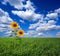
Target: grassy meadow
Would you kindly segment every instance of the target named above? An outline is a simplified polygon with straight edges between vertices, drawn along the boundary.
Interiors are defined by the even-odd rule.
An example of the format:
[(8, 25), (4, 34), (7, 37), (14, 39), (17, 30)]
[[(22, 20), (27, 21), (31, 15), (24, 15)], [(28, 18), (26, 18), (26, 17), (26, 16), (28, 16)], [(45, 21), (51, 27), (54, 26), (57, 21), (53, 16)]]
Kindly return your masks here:
[(19, 38), (21, 39), (13, 38), (0, 38), (0, 56), (60, 56), (60, 38)]

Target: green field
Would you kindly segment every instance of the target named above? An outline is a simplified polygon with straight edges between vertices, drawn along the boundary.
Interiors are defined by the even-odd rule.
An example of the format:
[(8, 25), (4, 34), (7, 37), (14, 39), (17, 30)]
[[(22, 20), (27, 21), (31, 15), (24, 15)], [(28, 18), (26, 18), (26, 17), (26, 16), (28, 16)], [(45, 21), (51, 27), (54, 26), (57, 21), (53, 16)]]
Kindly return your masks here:
[(19, 39), (13, 38), (0, 38), (0, 56), (60, 56), (60, 38), (23, 38)]

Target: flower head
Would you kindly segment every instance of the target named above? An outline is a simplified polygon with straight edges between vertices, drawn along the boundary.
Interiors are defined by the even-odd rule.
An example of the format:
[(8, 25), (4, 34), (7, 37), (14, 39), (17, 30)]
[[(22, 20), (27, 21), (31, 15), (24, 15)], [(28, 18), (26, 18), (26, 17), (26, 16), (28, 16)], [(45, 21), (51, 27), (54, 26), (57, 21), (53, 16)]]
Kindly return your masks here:
[(17, 36), (24, 36), (24, 31), (22, 30), (20, 30), (17, 32)]
[(10, 26), (11, 26), (12, 29), (17, 29), (19, 27), (17, 23), (16, 22), (12, 22)]

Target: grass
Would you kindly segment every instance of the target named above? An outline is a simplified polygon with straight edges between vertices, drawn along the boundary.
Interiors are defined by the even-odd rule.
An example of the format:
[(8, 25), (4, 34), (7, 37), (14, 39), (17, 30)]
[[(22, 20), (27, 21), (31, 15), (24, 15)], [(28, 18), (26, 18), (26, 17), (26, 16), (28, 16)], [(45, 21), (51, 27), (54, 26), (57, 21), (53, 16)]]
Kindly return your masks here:
[(60, 56), (60, 38), (23, 38), (19, 39), (13, 38), (0, 38), (0, 56)]

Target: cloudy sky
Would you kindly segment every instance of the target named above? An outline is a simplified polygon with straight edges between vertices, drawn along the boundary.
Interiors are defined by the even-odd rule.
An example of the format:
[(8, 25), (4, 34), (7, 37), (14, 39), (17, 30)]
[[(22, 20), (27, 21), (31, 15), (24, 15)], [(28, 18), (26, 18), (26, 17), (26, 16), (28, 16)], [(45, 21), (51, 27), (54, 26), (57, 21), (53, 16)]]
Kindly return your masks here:
[(50, 0), (0, 0), (0, 38), (2, 36), (6, 37), (4, 36), (10, 36), (12, 33), (12, 29), (10, 27), (10, 23), (14, 21), (15, 21), (21, 26), (19, 27), (25, 31), (25, 33), (24, 37), (60, 37), (60, 0), (52, 0), (54, 1)]

